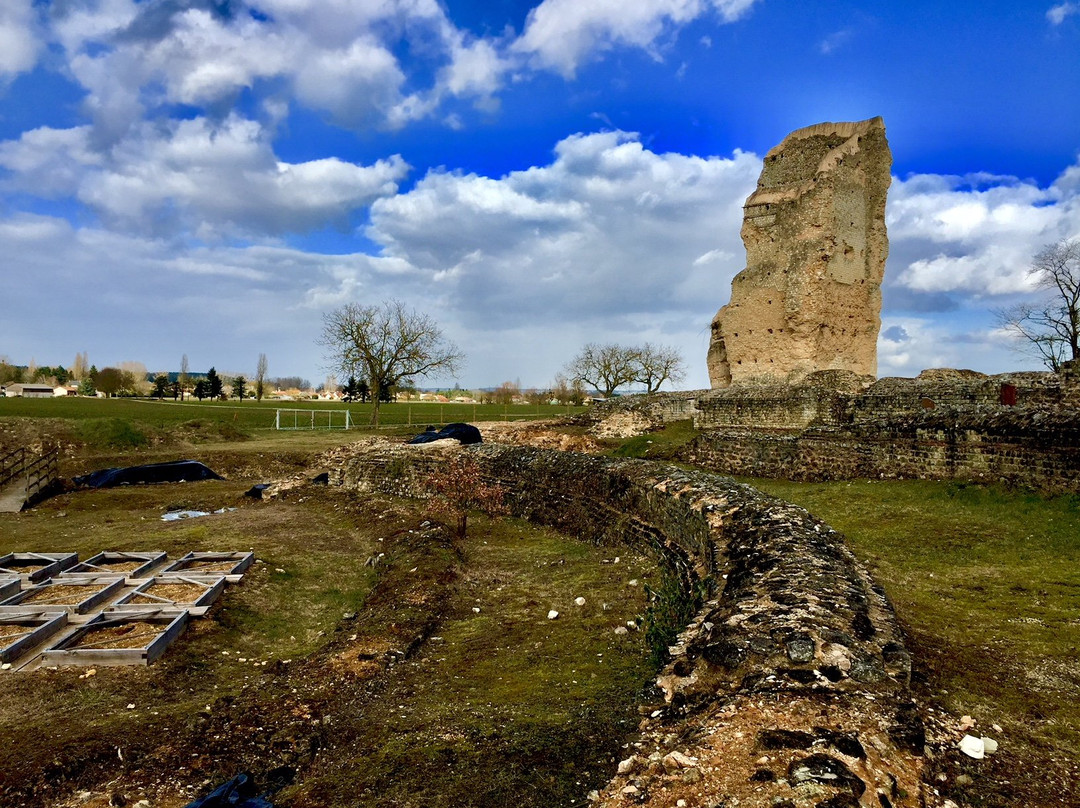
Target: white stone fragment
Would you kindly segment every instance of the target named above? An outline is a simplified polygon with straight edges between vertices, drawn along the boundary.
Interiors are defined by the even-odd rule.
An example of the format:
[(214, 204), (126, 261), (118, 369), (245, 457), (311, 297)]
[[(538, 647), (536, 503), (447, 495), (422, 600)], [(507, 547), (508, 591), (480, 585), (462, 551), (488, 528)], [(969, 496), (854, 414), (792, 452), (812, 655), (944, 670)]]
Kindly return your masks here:
[(578, 596), (574, 601), (576, 605), (580, 607), (585, 605), (586, 601), (584, 597), (583, 597)]
[(971, 735), (965, 734), (959, 744), (959, 750), (971, 758), (978, 759), (983, 759), (985, 754), (985, 747), (982, 739)]
[(991, 738), (983, 736), (981, 740), (983, 744), (985, 754), (991, 755), (997, 752), (998, 748), (998, 742)]
[(559, 612), (556, 610), (550, 610), (547, 614), (547, 619), (552, 620), (559, 618)]

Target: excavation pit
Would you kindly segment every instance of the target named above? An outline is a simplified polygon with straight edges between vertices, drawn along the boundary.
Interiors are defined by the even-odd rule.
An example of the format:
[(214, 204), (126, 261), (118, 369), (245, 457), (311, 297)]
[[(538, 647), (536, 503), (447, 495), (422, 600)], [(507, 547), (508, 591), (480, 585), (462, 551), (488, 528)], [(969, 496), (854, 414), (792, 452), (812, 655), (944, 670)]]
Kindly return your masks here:
[(132, 578), (143, 578), (166, 560), (166, 553), (161, 551), (135, 552), (105, 551), (77, 564), (66, 570), (65, 574), (122, 575)]
[(231, 583), (240, 581), (243, 573), (254, 562), (254, 554), (250, 552), (189, 552), (188, 554), (169, 565), (159, 574), (163, 576), (176, 575), (224, 575), (226, 580)]
[(158, 658), (180, 634), (186, 626), (189, 616), (187, 610), (162, 609), (155, 611), (114, 611), (98, 615), (41, 654), (41, 666), (107, 666), (148, 665)]
[(0, 575), (5, 576), (9, 574), (16, 575), (29, 583), (37, 583), (50, 578), (62, 572), (77, 563), (78, 559), (77, 553), (43, 553), (27, 552), (25, 553), (9, 553), (0, 557)]
[(153, 577), (140, 584), (135, 590), (123, 596), (111, 610), (116, 611), (156, 611), (165, 608), (185, 609), (193, 616), (202, 616), (220, 595), (224, 588), (226, 581), (225, 575), (209, 576), (198, 576), (170, 575)]
[(85, 614), (113, 598), (124, 587), (125, 581), (124, 577), (110, 576), (82, 577), (75, 576), (69, 579), (59, 579), (27, 588), (0, 603), (0, 613), (15, 613), (29, 609), (48, 608), (57, 611), (63, 610), (73, 614)]

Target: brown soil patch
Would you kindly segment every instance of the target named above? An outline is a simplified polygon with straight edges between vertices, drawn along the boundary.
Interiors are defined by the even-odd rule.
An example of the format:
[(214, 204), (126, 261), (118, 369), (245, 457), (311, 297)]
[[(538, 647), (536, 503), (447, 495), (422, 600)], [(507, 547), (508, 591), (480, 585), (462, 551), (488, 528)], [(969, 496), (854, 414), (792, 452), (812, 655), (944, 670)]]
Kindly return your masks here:
[(217, 560), (193, 560), (184, 563), (179, 569), (184, 571), (215, 572), (223, 572), (228, 573), (235, 567), (237, 562), (228, 560), (223, 561)]
[(575, 430), (562, 427), (559, 422), (545, 421), (514, 423), (487, 423), (479, 425), (484, 440), (501, 444), (528, 446), (538, 448), (589, 453), (601, 453), (606, 450), (594, 437)]
[(77, 642), (68, 648), (90, 648), (113, 649), (141, 648), (150, 644), (157, 635), (161, 633), (163, 625), (142, 621), (132, 621), (119, 625), (115, 625), (97, 629), (92, 629), (81, 636)]
[(79, 567), (85, 567), (86, 570), (91, 571), (95, 568), (105, 569), (110, 572), (130, 572), (142, 566), (147, 562), (143, 560), (125, 561), (112, 561), (107, 560), (95, 562), (93, 565), (79, 565)]
[(31, 591), (29, 595), (20, 601), (20, 603), (55, 604), (76, 604), (98, 592), (102, 587), (98, 585), (55, 584), (45, 586)]
[(32, 632), (35, 627), (16, 624), (0, 624), (0, 639), (12, 638)]
[(134, 596), (127, 602), (132, 603), (147, 603), (152, 604), (162, 602), (157, 598), (163, 598), (175, 603), (194, 603), (207, 591), (209, 587), (197, 584), (185, 583), (154, 583), (141, 593)]
[(26, 561), (16, 559), (8, 562), (3, 569), (15, 572), (34, 572), (42, 569), (54, 562)]

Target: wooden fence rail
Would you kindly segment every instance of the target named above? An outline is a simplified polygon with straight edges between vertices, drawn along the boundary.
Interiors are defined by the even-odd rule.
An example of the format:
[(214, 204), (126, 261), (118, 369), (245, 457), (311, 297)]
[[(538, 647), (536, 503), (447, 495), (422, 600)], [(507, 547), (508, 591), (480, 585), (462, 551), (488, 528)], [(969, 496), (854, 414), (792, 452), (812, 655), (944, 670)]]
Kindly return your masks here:
[(0, 488), (21, 477), (25, 479), (26, 498), (29, 499), (42, 491), (58, 478), (58, 465), (59, 453), (58, 449), (51, 449), (40, 455), (34, 455), (26, 447), (21, 447), (0, 457)]

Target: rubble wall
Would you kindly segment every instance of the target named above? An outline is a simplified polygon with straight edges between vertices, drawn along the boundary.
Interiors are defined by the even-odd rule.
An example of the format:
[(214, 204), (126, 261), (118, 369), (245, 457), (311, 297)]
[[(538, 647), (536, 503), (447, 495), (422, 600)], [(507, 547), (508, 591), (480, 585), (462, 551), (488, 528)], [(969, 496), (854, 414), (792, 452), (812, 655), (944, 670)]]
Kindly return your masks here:
[(656, 552), (681, 572), (686, 590), (705, 592), (705, 603), (681, 636), (657, 683), (665, 699), (642, 721), (640, 737), (605, 789), (594, 796), (596, 804), (674, 805), (678, 799), (733, 798), (742, 806), (772, 806), (787, 800), (796, 805), (920, 805), (923, 737), (919, 715), (909, 695), (910, 662), (896, 617), (884, 593), (833, 530), (802, 509), (715, 474), (646, 462), (489, 444), (442, 450), (383, 444), (360, 448), (331, 472), (331, 483), (355, 490), (422, 497), (426, 474), (446, 461), (445, 452), (467, 452), (480, 462), (486, 479), (504, 486), (512, 514), (556, 527), (589, 541), (619, 542)]
[(959, 479), (1022, 485), (1050, 493), (1080, 492), (1080, 422), (1078, 418), (1017, 412), (984, 416), (929, 414), (904, 419), (865, 422), (842, 429), (814, 428), (789, 434), (749, 429), (717, 429), (700, 436), (683, 454), (686, 461), (710, 469), (742, 476), (782, 478), (803, 481), (838, 480), (860, 478)]
[(820, 369), (840, 369), (876, 376), (876, 342), (880, 325), (881, 287), (888, 250), (885, 209), (892, 160), (881, 117), (858, 122), (822, 123), (794, 131), (765, 156), (757, 187), (745, 203), (741, 235), (747, 254), (747, 266), (732, 281), (730, 300), (713, 318), (707, 363), (712, 388), (756, 380), (793, 381)]
[[(705, 433), (683, 451), (680, 459), (720, 473), (810, 481), (867, 478), (962, 479), (1024, 485), (1050, 493), (1080, 492), (1080, 410), (1075, 385), (1062, 374), (1030, 372), (990, 376), (970, 371), (942, 369), (925, 371), (917, 379), (888, 378), (872, 381), (834, 371), (813, 374), (798, 385), (737, 385), (703, 394), (695, 400), (692, 416), (695, 427)], [(597, 406), (596, 418), (611, 418), (615, 408), (631, 411), (637, 406), (631, 397), (614, 404)], [(666, 412), (655, 402), (650, 403), (652, 414)], [(654, 416), (654, 427), (662, 426), (663, 420)]]

